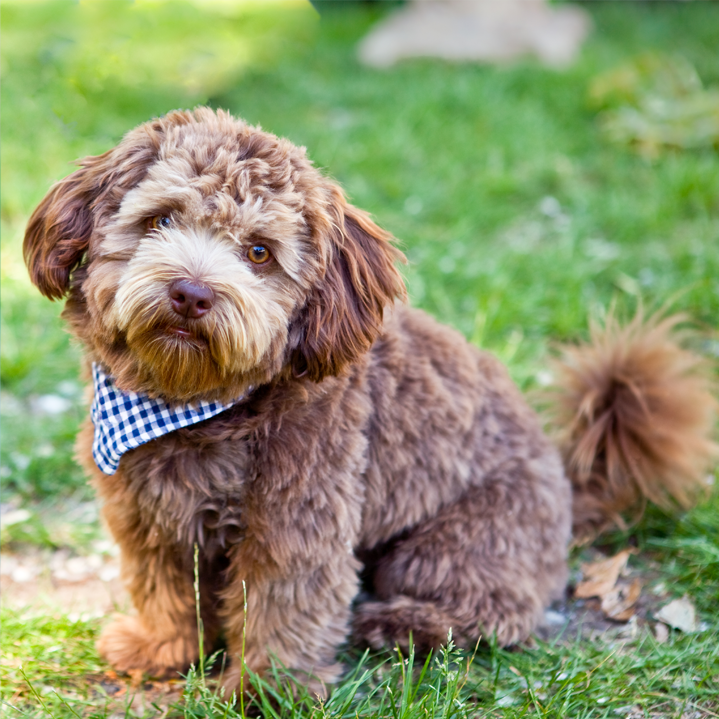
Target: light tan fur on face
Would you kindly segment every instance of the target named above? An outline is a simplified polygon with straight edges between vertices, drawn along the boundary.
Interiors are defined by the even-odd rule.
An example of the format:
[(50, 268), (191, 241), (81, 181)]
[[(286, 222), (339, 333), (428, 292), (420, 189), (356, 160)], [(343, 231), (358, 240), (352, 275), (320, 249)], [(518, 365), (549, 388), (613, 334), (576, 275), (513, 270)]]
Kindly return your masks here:
[[(170, 229), (150, 233), (140, 244), (125, 270), (109, 317), (126, 336), (129, 348), (149, 366), (155, 368), (158, 384), (174, 397), (191, 396), (199, 379), (213, 373), (221, 387), (228, 375), (247, 372), (260, 363), (275, 342), (285, 343), (289, 315), (293, 308), (291, 294), (277, 291), (277, 283), (270, 282), (242, 256), (243, 249), (230, 238), (214, 238), (210, 230)], [(213, 309), (200, 319), (185, 321), (171, 309), (168, 289), (174, 281), (186, 279), (213, 291), (214, 297)], [(192, 334), (191, 340), (169, 334), (170, 328), (177, 325), (189, 328)]]

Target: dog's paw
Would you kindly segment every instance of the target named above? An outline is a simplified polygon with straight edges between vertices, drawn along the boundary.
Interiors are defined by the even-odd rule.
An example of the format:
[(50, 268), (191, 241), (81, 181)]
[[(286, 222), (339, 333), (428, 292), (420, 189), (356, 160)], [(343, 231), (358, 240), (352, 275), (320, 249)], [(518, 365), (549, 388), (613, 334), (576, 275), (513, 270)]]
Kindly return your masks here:
[(126, 672), (139, 670), (154, 676), (164, 676), (187, 668), (189, 664), (196, 661), (199, 655), (196, 633), (191, 631), (170, 638), (154, 635), (152, 631), (146, 628), (137, 617), (119, 616), (103, 630), (97, 644), (98, 651), (117, 671)]
[[(401, 596), (385, 601), (371, 601), (360, 604), (356, 610), (353, 625), (353, 636), (358, 643), (367, 645), (376, 650), (398, 646), (407, 653), (412, 645), (422, 653), (436, 649), (447, 641), (448, 632), (452, 625), (452, 620), (432, 603)], [(460, 636), (455, 636), (455, 643), (461, 642)]]

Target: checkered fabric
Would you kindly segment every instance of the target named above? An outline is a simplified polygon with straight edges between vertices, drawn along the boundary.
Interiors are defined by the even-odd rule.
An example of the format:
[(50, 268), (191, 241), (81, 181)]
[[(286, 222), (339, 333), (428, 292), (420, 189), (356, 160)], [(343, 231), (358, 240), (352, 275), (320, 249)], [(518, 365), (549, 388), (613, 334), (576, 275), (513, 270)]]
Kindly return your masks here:
[(109, 476), (115, 473), (123, 454), (149, 441), (176, 430), (208, 419), (224, 411), (241, 400), (240, 398), (228, 404), (202, 401), (193, 406), (173, 406), (143, 394), (120, 391), (112, 379), (97, 362), (92, 364), (94, 397), (91, 409), (91, 416), (94, 426), (93, 458), (101, 471)]

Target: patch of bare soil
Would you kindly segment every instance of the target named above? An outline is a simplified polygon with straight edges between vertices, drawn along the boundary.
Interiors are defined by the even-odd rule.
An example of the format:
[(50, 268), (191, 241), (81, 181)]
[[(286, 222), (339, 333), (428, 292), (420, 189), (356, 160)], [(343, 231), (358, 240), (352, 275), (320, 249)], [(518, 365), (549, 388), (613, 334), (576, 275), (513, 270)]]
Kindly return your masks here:
[(182, 678), (160, 681), (142, 681), (142, 677), (133, 677), (129, 679), (119, 676), (111, 670), (102, 675), (86, 677), (87, 682), (92, 685), (96, 695), (106, 700), (109, 706), (116, 708), (115, 713), (111, 714), (108, 719), (125, 719), (128, 715), (127, 708), (132, 709), (132, 716), (146, 716), (151, 712), (151, 716), (160, 718), (168, 716), (174, 705), (178, 704), (181, 698), (185, 683)]
[[(73, 618), (99, 618), (117, 611), (131, 611), (129, 597), (122, 585), (117, 548), (106, 540), (95, 544), (93, 552), (79, 555), (66, 549), (54, 551), (32, 549), (13, 553), (3, 552), (0, 556), (0, 600), (5, 607), (41, 613), (61, 612)], [(83, 686), (63, 686), (63, 694), (66, 698), (89, 694), (98, 705), (104, 705), (110, 713), (109, 719), (126, 717), (130, 708), (132, 716), (167, 716), (173, 705), (179, 703), (185, 683), (181, 677), (167, 680), (147, 680), (140, 671), (123, 677), (111, 669), (101, 674), (93, 674), (77, 679)]]
[(129, 600), (120, 580), (120, 568), (116, 548), (108, 542), (98, 542), (93, 553), (79, 556), (66, 549), (54, 551), (33, 549), (15, 553), (3, 552), (0, 556), (0, 599), (4, 606), (18, 609), (59, 610), (72, 616), (89, 618), (102, 616), (117, 610), (123, 610), (129, 608)]

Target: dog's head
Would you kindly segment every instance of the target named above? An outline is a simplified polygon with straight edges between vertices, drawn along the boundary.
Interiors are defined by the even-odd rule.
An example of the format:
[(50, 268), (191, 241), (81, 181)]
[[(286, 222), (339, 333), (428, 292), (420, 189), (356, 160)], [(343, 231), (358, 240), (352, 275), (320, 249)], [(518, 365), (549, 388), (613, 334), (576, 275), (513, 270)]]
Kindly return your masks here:
[(145, 392), (171, 400), (231, 399), (246, 389), (290, 372), (317, 380), (337, 373), (367, 351), (381, 330), (383, 308), (405, 292), (394, 262), (402, 256), (391, 244), (391, 237), (345, 200), (342, 190), (312, 167), (301, 148), (219, 112), (203, 108), (190, 112), (175, 112), (134, 129), (110, 152), (80, 161), (80, 168), (52, 188), (30, 219), (23, 248), (33, 282), (52, 300), (69, 296), (64, 315), (93, 358), (105, 363), (122, 389)]

